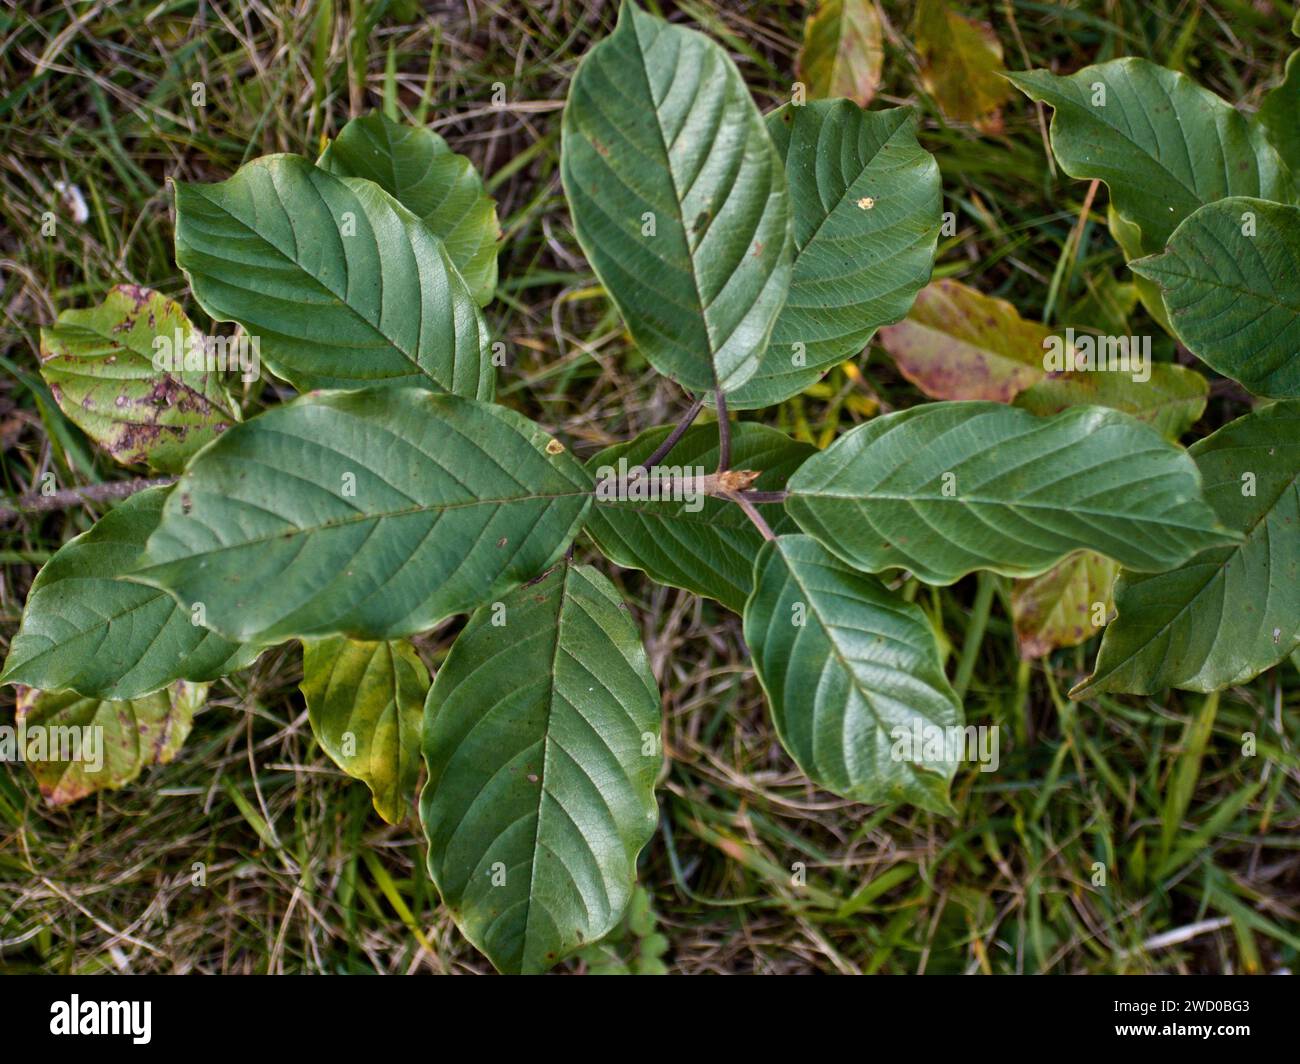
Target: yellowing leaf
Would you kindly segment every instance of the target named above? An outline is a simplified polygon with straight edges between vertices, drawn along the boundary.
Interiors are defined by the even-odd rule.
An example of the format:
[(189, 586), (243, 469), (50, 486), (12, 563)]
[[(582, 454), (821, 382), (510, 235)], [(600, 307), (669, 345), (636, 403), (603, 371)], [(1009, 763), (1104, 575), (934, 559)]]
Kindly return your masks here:
[(16, 741), (21, 748), (13, 753), (26, 761), (49, 805), (64, 805), (100, 790), (120, 788), (135, 779), (147, 765), (169, 763), (181, 747), (191, 728), (194, 713), (202, 706), (209, 685), (179, 681), (168, 688), (145, 697), (127, 701), (112, 701), (82, 696), (68, 690), (42, 691), (32, 688), (19, 688), (16, 713)]
[(915, 23), (915, 41), (921, 60), (921, 78), (924, 88), (935, 100), (945, 117), (953, 121), (974, 123), (980, 129), (990, 131), (1000, 128), (1001, 121), (998, 109), (1010, 96), (1011, 88), (999, 75), (1004, 71), (1002, 47), (992, 30), (951, 10), (943, 0), (919, 0)]
[(375, 810), (389, 823), (400, 823), (409, 811), (420, 767), (420, 741), (424, 703), (431, 682), (426, 668), (407, 640), (364, 642), (339, 636), (303, 641), (303, 679), (301, 685), (313, 732), (324, 750), (347, 775), (365, 782), (372, 792)]
[(1170, 363), (1151, 363), (1149, 380), (1137, 381), (1130, 374), (1111, 372), (1067, 372), (1047, 377), (1019, 395), (1014, 403), (1040, 416), (1051, 416), (1073, 406), (1097, 405), (1120, 410), (1153, 426), (1168, 440), (1177, 441), (1199, 419), (1205, 408), (1209, 390), (1208, 380), (1196, 371)]
[(874, 95), (880, 82), (883, 63), (882, 27), (879, 14), (872, 0), (822, 0), (805, 24), (803, 44), (798, 59), (798, 73), (811, 98), (846, 97), (865, 107)]
[(1041, 324), (1022, 319), (1011, 303), (985, 295), (957, 281), (940, 280), (922, 289), (905, 321), (879, 329), (878, 338), (905, 377), (927, 395), (935, 399), (1009, 402), (1020, 392), (1044, 378), (1044, 341), (1053, 331)]
[(113, 288), (98, 307), (64, 311), (53, 326), (41, 329), (41, 370), (62, 412), (116, 460), (126, 465), (145, 464), (164, 472), (179, 472), (189, 457), (241, 417), (220, 379), (218, 361), (234, 371), (240, 368), (237, 347), (223, 340), (219, 348), (199, 334), (178, 304), (154, 291), (129, 284)]
[(1043, 657), (1056, 648), (1076, 646), (1098, 633), (1112, 612), (1111, 590), (1120, 566), (1115, 562), (1089, 550), (1072, 555), (1047, 572), (1032, 579), (1015, 581), (1011, 597), (1014, 624), (1021, 657), (1027, 659)]

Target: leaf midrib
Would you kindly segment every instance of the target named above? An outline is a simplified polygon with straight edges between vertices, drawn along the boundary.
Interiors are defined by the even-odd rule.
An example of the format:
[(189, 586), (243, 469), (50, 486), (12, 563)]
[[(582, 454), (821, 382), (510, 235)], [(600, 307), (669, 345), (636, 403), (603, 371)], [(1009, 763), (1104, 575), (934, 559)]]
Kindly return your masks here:
[[(379, 521), (428, 513), (440, 513), (448, 510), (463, 509), (481, 505), (502, 505), (540, 500), (551, 500), (591, 495), (589, 490), (548, 494), (536, 494), (496, 499), (477, 499), (445, 504), (416, 506), (397, 510), (372, 513), (361, 512), (333, 521), (305, 527), (293, 526), (260, 536), (243, 539), (238, 542), (207, 549), (202, 552), (205, 557), (298, 535), (308, 535), (367, 521)], [(152, 568), (190, 559), (195, 555), (185, 555), (175, 558), (153, 562), (135, 571), (142, 574)]]
[[(673, 205), (683, 236), (689, 275), (696, 302), (699, 308), (709, 346), (709, 372), (715, 392), (719, 385), (715, 358), (718, 348), (710, 326), (707, 312), (708, 306), (704, 300), (700, 287), (694, 252), (687, 236), (687, 223), (683, 213), (683, 203), (661, 119), (660, 110), (655, 101), (647, 67), (645, 49), (636, 20), (638, 16), (637, 10), (631, 7), (630, 14), (632, 34), (637, 46), (638, 66), (653, 116), (664, 163), (664, 169), (673, 193)], [(680, 46), (675, 58), (675, 66), (679, 64)]]
[(542, 844), (542, 811), (551, 764), (551, 723), (557, 699), (556, 669), (563, 638), (564, 606), (569, 593), (568, 583), (572, 569), (565, 563), (556, 599), (554, 637), (548, 674), (548, 697), (542, 735), (542, 762), (536, 804), (534, 841), (531, 853), (528, 892), (524, 901), (526, 908), (520, 966), (522, 971), (528, 958), (533, 901), (536, 896), (536, 879), (539, 862), (538, 857)]
[(791, 491), (791, 498), (843, 500), (860, 503), (879, 501), (902, 502), (912, 504), (920, 502), (928, 503), (985, 505), (1015, 510), (1019, 509), (1040, 510), (1117, 519), (1165, 526), (1189, 531), (1219, 534), (1217, 529), (1175, 522), (1162, 517), (1151, 517), (1128, 512), (1100, 510), (1072, 505), (1027, 502), (1002, 499), (974, 498), (963, 496), (903, 495), (872, 493), (853, 494), (821, 491)]

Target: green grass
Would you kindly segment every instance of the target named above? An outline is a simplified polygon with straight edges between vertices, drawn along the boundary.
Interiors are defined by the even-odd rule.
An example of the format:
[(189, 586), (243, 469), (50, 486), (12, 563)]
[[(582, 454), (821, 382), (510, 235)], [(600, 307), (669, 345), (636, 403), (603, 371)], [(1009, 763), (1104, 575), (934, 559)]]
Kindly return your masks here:
[[(972, 722), (1002, 727), (1001, 770), (958, 773), (953, 821), (902, 807), (859, 807), (811, 789), (779, 748), (747, 660), (737, 616), (599, 561), (630, 597), (664, 693), (666, 768), (660, 793), (662, 822), (641, 866), (672, 972), (1251, 972), (1295, 968), (1300, 950), (1300, 673), (1290, 663), (1214, 699), (1183, 693), (1072, 704), (1063, 695), (1087, 670), (1092, 646), (1029, 664), (1017, 660), (1004, 579), (972, 577), (947, 590), (912, 589), (941, 631)], [(386, 105), (436, 128), (488, 176), (507, 238), (491, 325), (512, 353), (499, 394), (568, 439), (580, 456), (676, 416), (686, 403), (633, 352), (574, 241), (558, 178), (558, 112), (578, 55), (613, 23), (612, 8), (592, 2), (432, 4), (433, 18), (413, 4), (125, 2), (110, 6), (38, 4), (0, 10), (0, 297), (0, 428), (4, 495), (32, 491), (48, 471), (64, 486), (123, 477), (58, 413), (38, 379), (38, 326), (124, 280), (184, 294), (172, 254), (168, 178), (219, 180), (248, 158), (277, 150), (313, 154), (354, 110)], [(13, 971), (486, 971), (441, 910), (424, 868), (417, 824), (388, 828), (373, 815), (364, 786), (344, 780), (314, 744), (299, 691), (300, 653), (291, 645), (218, 685), (176, 763), (63, 811), (47, 809), (21, 767), (0, 771), (0, 966)], [(890, 3), (883, 104), (916, 102), (960, 232), (942, 243), (937, 275), (959, 277), (1041, 319), (1061, 322), (1125, 268), (1105, 229), (1103, 189), (1070, 250), (1088, 186), (1053, 172), (1037, 110), (1017, 96), (998, 136), (947, 126), (918, 88), (907, 6)], [(1062, 5), (1000, 1), (967, 5), (995, 26), (1011, 68), (1046, 65), (1064, 71), (1126, 53), (1177, 66), (1234, 102), (1251, 108), (1282, 70), (1294, 5), (1123, 0)], [(724, 4), (692, 0), (679, 10), (731, 46), (764, 109), (788, 97), (804, 9), (771, 0)], [(810, 394), (763, 415), (767, 421), (818, 443), (877, 410), (909, 406), (921, 399), (875, 349), (856, 375), (838, 370)], [(86, 508), (0, 524), (0, 642), (8, 644), (37, 565), (97, 516)], [(78, 185), (91, 217), (41, 235), (55, 180)], [(1246, 409), (1236, 386), (1216, 380), (1201, 435)], [(447, 652), (455, 626), (419, 638), (419, 652), (435, 668)], [(273, 385), (256, 385), (248, 408), (279, 400)], [(1138, 312), (1127, 331), (1163, 335)], [(1242, 757), (1243, 733), (1257, 736), (1258, 756)], [(506, 85), (506, 106), (491, 105), (495, 83)], [(203, 82), (207, 106), (192, 103), (193, 83)]]

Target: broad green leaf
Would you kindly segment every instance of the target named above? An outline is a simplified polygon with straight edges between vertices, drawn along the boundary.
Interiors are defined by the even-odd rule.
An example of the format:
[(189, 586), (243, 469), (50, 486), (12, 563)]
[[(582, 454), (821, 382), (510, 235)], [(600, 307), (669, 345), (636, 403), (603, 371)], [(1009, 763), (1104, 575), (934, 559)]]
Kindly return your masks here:
[(453, 614), (471, 610), (541, 571), (558, 558), (579, 528), (590, 503), (593, 481), (578, 462), (538, 426), (505, 407), (413, 388), (379, 388), (356, 392), (317, 392), (268, 411), (230, 430), (197, 456), (172, 491), (133, 578), (168, 590), (187, 607), (202, 603), (209, 626), (235, 640), (263, 642), (338, 634), (360, 639), (392, 639), (426, 630)]
[[(94, 308), (62, 311), (56, 324), (41, 329), (41, 372), (62, 412), (116, 460), (125, 465), (145, 464), (164, 472), (178, 472), (193, 453), (240, 418), (239, 411), (214, 368), (205, 368), (204, 338), (194, 328), (178, 304), (149, 289), (126, 284), (111, 289), (102, 303)], [(231, 341), (206, 338), (212, 355), (221, 354), (220, 363), (238, 371), (237, 346)]]
[(424, 222), (441, 241), (480, 306), (490, 303), (497, 284), (497, 248), (501, 235), (493, 199), (487, 194), (482, 180), (469, 159), (452, 151), (443, 138), (431, 130), (404, 125), (387, 118), (380, 110), (349, 121), (319, 159), (318, 166), (341, 177), (361, 178), (373, 181)]
[(727, 398), (731, 409), (758, 408), (778, 403), (808, 388), (838, 362), (859, 355), (878, 326), (901, 319), (930, 275), (941, 222), (941, 189), (937, 162), (915, 141), (916, 117), (907, 107), (867, 113), (845, 99), (782, 107), (767, 116), (767, 128), (785, 166), (791, 201), (796, 254), (790, 291), (756, 375)]
[(625, 0), (614, 32), (588, 52), (574, 75), (563, 117), (562, 174), (578, 240), (645, 358), (657, 369), (691, 390), (735, 390), (755, 373), (790, 283), (792, 241), (784, 170), (740, 74), (722, 48), (698, 33), (652, 16)]
[(1300, 401), (1268, 405), (1230, 423), (1189, 448), (1206, 484), (1206, 496), (1227, 526), (1245, 535), (1242, 543), (1201, 553), (1176, 569), (1151, 575), (1122, 571), (1115, 588), (1116, 619), (1107, 627), (1093, 674), (1070, 694), (1081, 699), (1109, 690), (1149, 695), (1171, 686), (1203, 693), (1246, 681), (1280, 661), (1300, 642)]
[(1265, 96), (1255, 118), (1266, 136), (1291, 171), (1293, 178), (1300, 174), (1300, 49), (1289, 57), (1286, 65), (1284, 79)]
[(1117, 409), (1151, 425), (1167, 439), (1175, 443), (1203, 415), (1209, 392), (1208, 380), (1195, 371), (1175, 364), (1151, 362), (1149, 380), (1136, 381), (1126, 373), (1075, 371), (1047, 377), (1015, 397), (1015, 404), (1039, 416), (1050, 416), (1074, 406), (1093, 405)]
[(921, 609), (889, 591), (875, 578), (850, 569), (807, 535), (784, 535), (765, 544), (756, 562), (753, 592), (744, 611), (744, 634), (783, 745), (806, 775), (820, 787), (860, 802), (905, 801), (938, 812), (951, 813), (948, 791), (956, 766), (955, 752), (944, 745), (942, 757), (928, 757), (924, 740), (962, 726), (962, 708), (943, 671), (934, 633)]
[(997, 110), (1012, 94), (1001, 75), (1004, 71), (1002, 45), (991, 29), (952, 10), (944, 0), (920, 0), (916, 9), (914, 30), (916, 47), (920, 57), (922, 86), (935, 100), (944, 116), (953, 121), (974, 123), (977, 127), (995, 131), (1002, 125)]
[(41, 568), (29, 592), (21, 626), (10, 647), (0, 682), (22, 684), (46, 690), (65, 688), (96, 698), (122, 700), (142, 697), (177, 680), (211, 681), (247, 665), (257, 656), (258, 648), (231, 643), (204, 627), (166, 592), (124, 579), (136, 566), (150, 534), (156, 529), (169, 488), (155, 488), (138, 493), (118, 505), (88, 531), (68, 542)]
[(880, 83), (884, 57), (881, 18), (872, 0), (818, 0), (817, 7), (805, 23), (802, 47), (797, 60), (798, 76), (812, 98), (846, 97), (862, 107), (867, 106)]
[(370, 180), (337, 177), (294, 155), (271, 155), (249, 162), (227, 181), (215, 184), (176, 183), (176, 257), (200, 306), (214, 319), (239, 322), (259, 344), (261, 359), (269, 369), (298, 389), (383, 385), (411, 385), (476, 398), (491, 398), (494, 382), (485, 321), (446, 248), (429, 227)]
[(1194, 354), (1215, 370), (1238, 381), (1255, 394), (1273, 398), (1300, 398), (1300, 207), (1235, 196), (1197, 209), (1175, 230), (1164, 253), (1130, 263), (1130, 269), (1160, 286), (1174, 332)]
[(1141, 254), (1153, 254), (1162, 248), (1180, 222), (1202, 205), (1227, 196), (1245, 195), (1290, 201), (1295, 190), (1283, 161), (1259, 131), (1225, 101), (1182, 74), (1138, 58), (1124, 58), (1085, 68), (1067, 77), (1040, 69), (1007, 75), (1027, 95), (1054, 108), (1050, 136), (1053, 151), (1064, 172), (1077, 179), (1099, 179), (1107, 184), (1113, 205), (1121, 218), (1139, 229)]
[(1057, 648), (1077, 646), (1098, 633), (1112, 612), (1112, 587), (1119, 568), (1117, 563), (1091, 551), (1081, 551), (1070, 556), (1040, 576), (1015, 582), (1011, 594), (1011, 605), (1020, 656), (1026, 660), (1045, 656)]
[[(625, 476), (626, 470), (649, 458), (670, 430), (666, 428), (651, 430), (632, 441), (605, 449), (589, 460), (586, 467), (597, 481), (596, 501), (585, 526), (603, 553), (618, 565), (643, 570), (655, 580), (712, 598), (740, 614), (752, 586), (753, 562), (764, 539), (735, 503), (671, 488), (684, 477), (711, 474), (718, 466), (718, 430), (716, 425), (692, 426), (655, 470), (655, 479), (645, 480), (647, 499), (607, 500), (608, 473)], [(802, 461), (815, 452), (814, 448), (757, 423), (735, 423), (732, 427), (731, 468), (762, 472), (752, 486), (756, 490), (779, 490)], [(797, 530), (779, 506), (760, 507), (776, 531)]]
[(405, 819), (413, 798), (420, 767), (420, 743), (424, 702), (431, 683), (427, 669), (407, 640), (363, 642), (340, 637), (303, 641), (303, 678), (301, 687), (314, 735), (330, 758), (348, 775), (366, 783), (372, 793), (374, 808), (384, 820), (395, 825)]
[(804, 463), (788, 482), (787, 510), (800, 526), (848, 563), (870, 572), (904, 567), (929, 584), (948, 584), (979, 568), (1014, 576), (1037, 576), (1077, 549), (1091, 549), (1144, 572), (1180, 565), (1198, 551), (1240, 538), (1222, 529), (1202, 495), (1196, 466), (1183, 450), (1163, 440), (1152, 428), (1114, 410), (1078, 406), (1046, 420), (1014, 407), (982, 402), (932, 403), (878, 418), (859, 426)]
[(421, 816), (429, 845), (429, 868), (443, 900), (463, 932), (503, 972), (538, 973), (609, 932), (620, 921), (633, 889), (637, 854), (651, 837), (658, 819), (653, 789), (661, 762), (659, 697), (638, 632), (611, 583), (593, 568), (560, 566), (539, 582), (521, 588), (475, 614), (453, 647), (430, 692), (426, 706), (424, 751), (430, 775), (421, 799)]
[(955, 280), (939, 280), (922, 290), (904, 321), (880, 330), (879, 341), (903, 375), (925, 394), (936, 399), (1010, 402), (1016, 395), (1044, 377), (1044, 342), (1054, 331), (1038, 322), (1024, 320), (1009, 302), (986, 295)]
[(49, 805), (63, 806), (102, 789), (119, 789), (138, 777), (147, 765), (170, 763), (191, 730), (194, 713), (203, 705), (209, 685), (181, 682), (139, 699), (110, 701), (84, 697), (71, 691), (40, 691), (33, 688), (19, 688), (13, 751), (5, 750), (7, 737), (0, 737), (2, 760), (24, 759)]

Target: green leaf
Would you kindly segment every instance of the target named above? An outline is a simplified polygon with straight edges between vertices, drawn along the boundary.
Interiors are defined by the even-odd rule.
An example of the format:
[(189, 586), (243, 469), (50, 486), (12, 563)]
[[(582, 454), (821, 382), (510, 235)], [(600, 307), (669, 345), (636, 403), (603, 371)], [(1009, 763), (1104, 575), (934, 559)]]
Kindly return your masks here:
[(637, 855), (654, 832), (657, 816), (653, 787), (661, 763), (659, 695), (636, 629), (611, 583), (593, 568), (563, 566), (472, 616), (438, 674), (427, 700), (424, 749), (430, 775), (421, 799), (421, 816), (429, 844), (429, 869), (447, 907), (466, 936), (503, 972), (538, 973), (609, 932), (620, 920), (633, 888)]
[(420, 766), (420, 743), (424, 703), (430, 684), (428, 670), (407, 641), (360, 642), (341, 637), (303, 641), (303, 678), (300, 686), (306, 702), (313, 732), (325, 752), (346, 774), (367, 784), (372, 793), (375, 809), (384, 820), (395, 825), (405, 819), (414, 795)]
[(26, 761), (48, 804), (63, 806), (102, 789), (118, 789), (135, 780), (148, 765), (170, 763), (191, 729), (194, 712), (205, 703), (207, 684), (193, 685), (180, 680), (169, 688), (139, 699), (110, 701), (84, 697), (70, 691), (41, 691), (31, 688), (19, 689), (16, 713), (16, 742), (23, 744), (17, 754)]
[(215, 184), (176, 183), (176, 257), (200, 306), (214, 319), (240, 322), (259, 342), (261, 359), (273, 372), (299, 389), (407, 384), (482, 399), (491, 398), (494, 386), (486, 323), (444, 245), (423, 222), (371, 181), (337, 177), (294, 155), (270, 155), (244, 165), (230, 180)]
[(1273, 398), (1300, 398), (1300, 207), (1235, 196), (1199, 208), (1176, 228), (1163, 254), (1131, 262), (1130, 269), (1160, 286), (1174, 332), (1195, 355), (1215, 370), (1238, 381), (1255, 394)]
[(1242, 543), (1202, 553), (1172, 571), (1153, 574), (1121, 573), (1114, 592), (1118, 618), (1107, 627), (1093, 675), (1075, 688), (1070, 697), (1087, 698), (1106, 690), (1150, 694), (1171, 686), (1204, 693), (1248, 680), (1280, 661), (1300, 643), (1300, 407), (1300, 402), (1283, 402), (1263, 407), (1230, 423), (1189, 448), (1206, 484), (1206, 495), (1226, 526), (1245, 535)]
[(923, 87), (934, 99), (944, 116), (953, 121), (974, 123), (977, 127), (995, 131), (1002, 125), (997, 110), (1012, 93), (1001, 76), (1004, 71), (1002, 45), (990, 28), (955, 12), (942, 0), (920, 0), (916, 9), (914, 36), (921, 63), (920, 73)]
[(582, 524), (594, 485), (580, 464), (536, 424), (504, 407), (413, 388), (379, 388), (362, 391), (313, 393), (260, 415), (229, 431), (197, 456), (173, 490), (133, 578), (166, 589), (187, 606), (204, 603), (207, 625), (235, 640), (267, 642), (340, 633), (359, 639), (390, 639), (425, 631), (449, 616), (475, 608), (539, 572), (557, 559)]
[(929, 584), (948, 584), (979, 568), (1014, 576), (1036, 576), (1076, 549), (1091, 549), (1144, 572), (1180, 565), (1196, 552), (1240, 538), (1222, 529), (1201, 494), (1200, 478), (1188, 454), (1163, 440), (1154, 430), (1116, 411), (1078, 406), (1050, 419), (1039, 419), (1018, 408), (990, 403), (932, 403), (878, 418), (857, 427), (805, 462), (789, 481), (786, 509), (799, 525), (850, 564), (867, 571), (904, 567)]
[[(1293, 176), (1300, 175), (1300, 117), (1300, 57), (1300, 50), (1292, 53), (1286, 64), (1284, 79), (1265, 96), (1256, 116), (1256, 121), (1262, 128), (1265, 135), (1289, 168)], [(1300, 25), (1300, 15), (1296, 16)]]
[(1041, 69), (1007, 75), (1027, 95), (1054, 108), (1050, 135), (1053, 152), (1064, 172), (1077, 179), (1100, 179), (1108, 185), (1113, 205), (1122, 219), (1138, 227), (1142, 254), (1159, 252), (1180, 222), (1202, 205), (1227, 196), (1246, 195), (1288, 201), (1295, 195), (1292, 180), (1282, 160), (1260, 132), (1226, 102), (1182, 74), (1136, 58), (1124, 58), (1085, 68), (1069, 76), (1058, 76)]
[(894, 361), (902, 374), (925, 394), (936, 399), (1010, 402), (1016, 395), (1044, 377), (1044, 342), (1054, 331), (1038, 322), (1024, 320), (1009, 302), (984, 295), (973, 288), (953, 280), (939, 280), (922, 289), (904, 322), (882, 329), (878, 340)]
[(1139, 302), (1139, 295), (1135, 277), (1120, 281), (1106, 271), (1098, 275), (1084, 278), (1085, 290), (1060, 313), (1061, 323), (1073, 323), (1079, 331), (1091, 331), (1110, 336), (1124, 336), (1131, 333), (1129, 321)]
[[(217, 371), (204, 368), (202, 339), (177, 303), (149, 289), (124, 284), (111, 289), (99, 307), (61, 312), (55, 325), (41, 329), (41, 372), (62, 412), (116, 460), (124, 465), (145, 464), (164, 472), (178, 472), (193, 453), (240, 418), (239, 409), (226, 390)], [(239, 368), (235, 345), (221, 339), (220, 360), (232, 370)], [(199, 365), (185, 369), (187, 355)]]
[(1112, 611), (1112, 589), (1119, 567), (1117, 563), (1090, 550), (1075, 553), (1039, 577), (1016, 581), (1011, 591), (1011, 604), (1020, 657), (1027, 660), (1046, 656), (1056, 648), (1077, 646), (1097, 634)]
[(363, 178), (375, 182), (421, 220), (444, 242), (447, 251), (481, 307), (491, 301), (497, 284), (497, 247), (501, 236), (494, 203), (469, 158), (452, 152), (441, 136), (431, 130), (407, 126), (390, 120), (380, 110), (349, 121), (319, 159), (318, 166), (341, 177)]
[(798, 76), (812, 98), (846, 97), (862, 107), (866, 107), (880, 83), (884, 57), (881, 19), (872, 0), (819, 0), (816, 9), (805, 22), (802, 47), (797, 60)]
[[(589, 460), (586, 467), (597, 481), (597, 501), (587, 520), (587, 530), (605, 555), (620, 566), (642, 570), (657, 581), (707, 596), (740, 614), (752, 586), (753, 562), (764, 539), (734, 502), (681, 492), (673, 502), (671, 488), (663, 481), (647, 481), (647, 489), (668, 499), (606, 501), (600, 486), (606, 470), (620, 475), (649, 458), (671, 429), (663, 428), (643, 433), (634, 440), (605, 449)], [(755, 490), (781, 490), (788, 477), (816, 449), (757, 423), (735, 423), (732, 427), (732, 469), (762, 471), (752, 486)], [(700, 476), (713, 472), (718, 466), (718, 430), (715, 424), (691, 427), (656, 469), (660, 477)], [(796, 528), (779, 507), (761, 507), (777, 532)]]
[(563, 117), (562, 174), (578, 240), (649, 364), (689, 389), (733, 391), (755, 373), (789, 286), (792, 242), (784, 170), (739, 72), (723, 49), (700, 34), (649, 15), (627, 0), (621, 8), (616, 30), (587, 53), (573, 78)]
[(643, 886), (637, 885), (634, 889), (624, 918), (616, 929), (599, 942), (580, 950), (577, 955), (591, 975), (667, 975), (667, 968), (662, 959), (669, 946), (667, 938), (657, 931), (657, 920), (649, 895)]
[[(1138, 226), (1120, 217), (1111, 201), (1107, 206), (1107, 219), (1109, 231), (1123, 253), (1128, 263), (1144, 255), (1141, 230)], [(1133, 283), (1143, 306), (1166, 332), (1173, 335), (1167, 312), (1157, 286), (1147, 278), (1133, 274)], [(1120, 333), (1128, 332), (1125, 327)]]
[(1130, 374), (1107, 372), (1083, 371), (1067, 372), (1047, 377), (1019, 394), (1013, 403), (1039, 416), (1051, 416), (1074, 406), (1093, 405), (1116, 409), (1150, 425), (1172, 442), (1176, 442), (1203, 415), (1209, 392), (1208, 380), (1195, 371), (1175, 364), (1151, 362), (1149, 380), (1135, 381)]
[(941, 191), (938, 164), (916, 141), (916, 118), (908, 107), (867, 113), (845, 99), (782, 107), (767, 116), (767, 128), (784, 163), (791, 197), (796, 254), (789, 296), (777, 320), (769, 346), (754, 377), (728, 397), (728, 406), (736, 410), (774, 405), (804, 390), (836, 363), (861, 353), (878, 326), (901, 319), (930, 276), (941, 222)]
[(755, 564), (754, 590), (744, 612), (744, 633), (780, 739), (796, 763), (814, 783), (844, 797), (863, 802), (906, 801), (937, 812), (952, 813), (947, 791), (957, 765), (947, 745), (940, 758), (927, 758), (924, 746), (899, 747), (900, 738), (963, 725), (961, 705), (944, 674), (934, 634), (921, 609), (887, 590), (878, 580), (849, 568), (807, 535), (784, 535), (765, 544)]
[(156, 529), (169, 488), (155, 488), (138, 493), (118, 505), (88, 531), (68, 542), (42, 567), (30, 589), (20, 629), (11, 644), (0, 682), (23, 684), (47, 690), (66, 688), (89, 697), (122, 700), (145, 696), (177, 680), (210, 681), (247, 666), (257, 655), (259, 648), (231, 643), (194, 621), (194, 616), (165, 592), (124, 579), (135, 567), (150, 534)]

